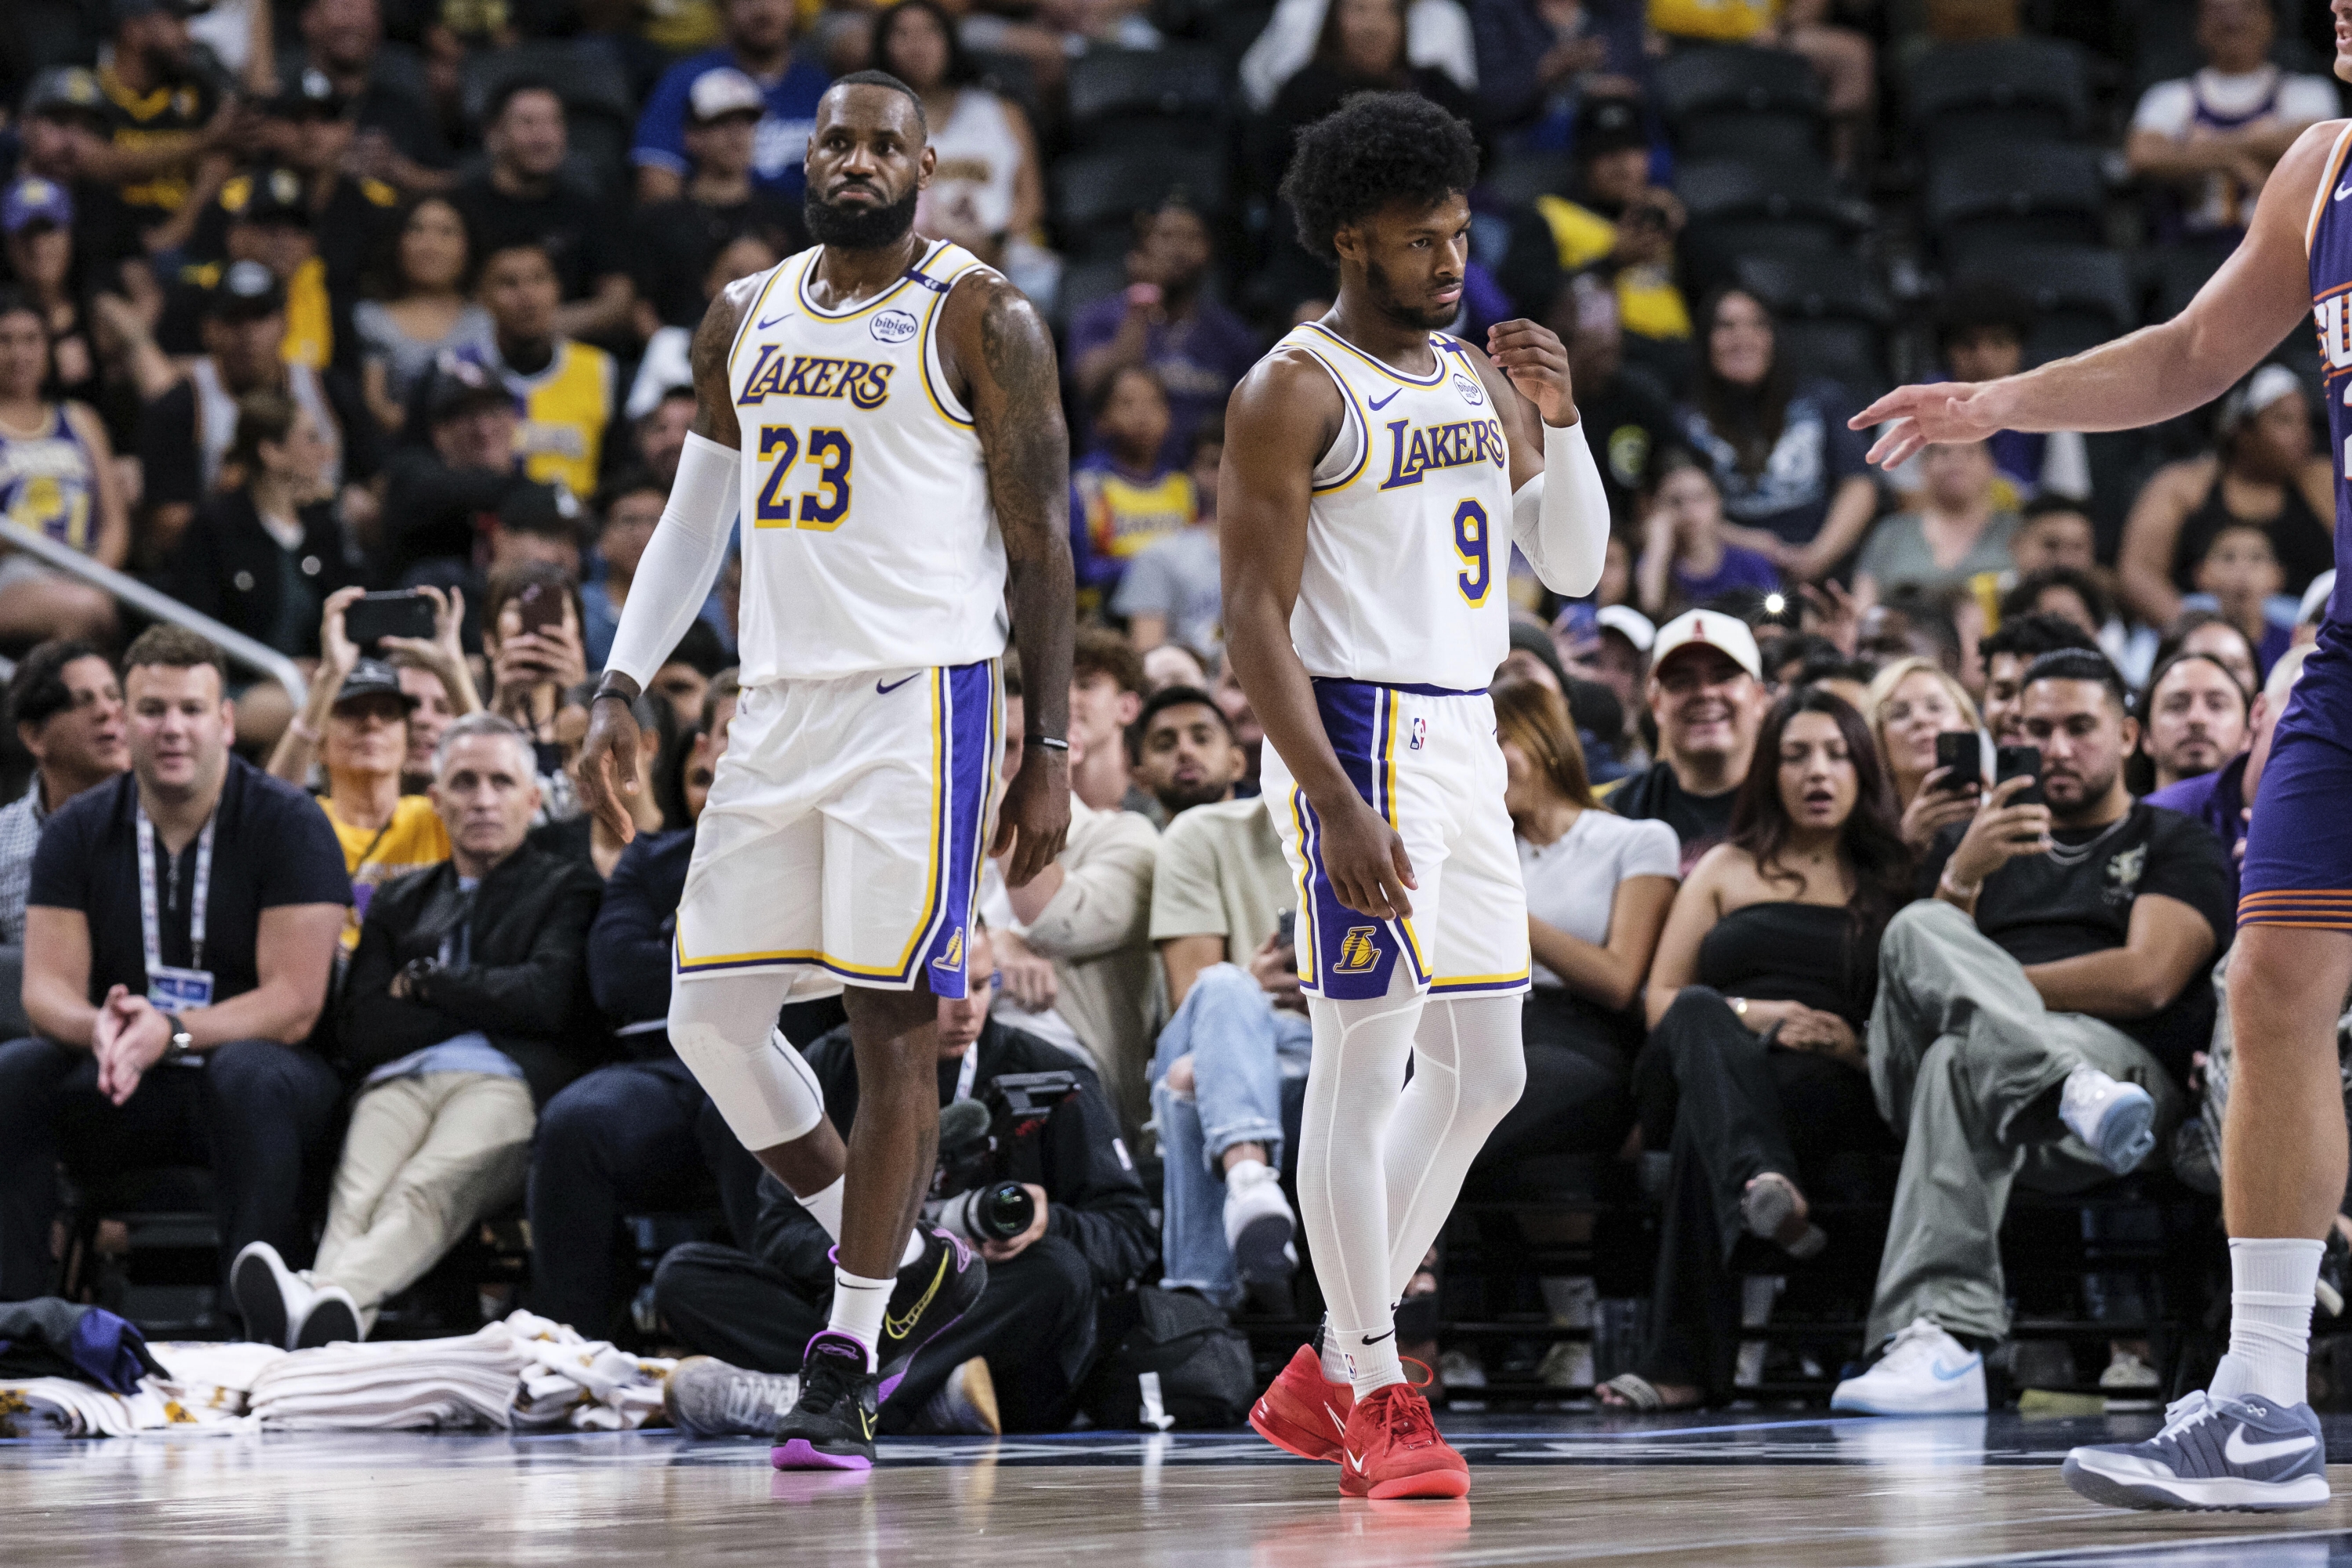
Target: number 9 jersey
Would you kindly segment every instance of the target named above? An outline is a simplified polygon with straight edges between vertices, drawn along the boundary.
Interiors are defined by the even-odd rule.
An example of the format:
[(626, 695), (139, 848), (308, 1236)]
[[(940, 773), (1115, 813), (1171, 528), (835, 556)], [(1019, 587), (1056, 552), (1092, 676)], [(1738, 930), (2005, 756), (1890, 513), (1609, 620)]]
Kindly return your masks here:
[(1276, 347), (1304, 350), (1330, 374), (1346, 405), (1341, 431), (1315, 469), (1301, 588), (1291, 618), (1292, 642), (1308, 675), (1320, 678), (1482, 690), (1507, 652), (1512, 485), (1506, 428), (1462, 342), (1444, 333), (1430, 334), (1436, 369), (1428, 377), (1409, 376), (1370, 356), (1319, 325), (1295, 328)]
[(947, 385), (937, 346), (940, 317), (954, 282), (982, 264), (959, 246), (935, 242), (892, 289), (845, 310), (814, 306), (805, 284), (823, 252), (816, 247), (783, 260), (762, 279), (730, 352), (729, 384), (740, 423), (742, 457), (740, 648), (742, 684), (836, 678), (876, 670), (968, 665), (998, 658), (1007, 646), (1006, 563), (973, 418)]

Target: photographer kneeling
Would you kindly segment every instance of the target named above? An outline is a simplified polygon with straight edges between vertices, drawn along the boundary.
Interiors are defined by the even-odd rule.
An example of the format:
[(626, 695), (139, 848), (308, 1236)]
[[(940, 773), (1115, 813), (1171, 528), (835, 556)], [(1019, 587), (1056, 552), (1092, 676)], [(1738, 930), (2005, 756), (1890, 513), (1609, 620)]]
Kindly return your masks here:
[[(1101, 1087), (1085, 1066), (1055, 1047), (988, 1019), (995, 965), (986, 929), (974, 927), (967, 998), (938, 1004), (940, 1104), (1025, 1098), (1018, 1075), (1071, 1074), (1076, 1088), (1026, 1136), (997, 1119), (998, 1155), (978, 1171), (959, 1153), (958, 1127), (981, 1121), (970, 1112), (943, 1111), (942, 1162), (959, 1179), (939, 1184), (926, 1213), (991, 1207), (955, 1202), (961, 1189), (1017, 1183), (1034, 1209), (1024, 1228), (1004, 1240), (976, 1239), (990, 1271), (976, 1306), (924, 1346), (879, 1413), (884, 1433), (1058, 1430), (1067, 1423), (1097, 1343), (1097, 1308), (1104, 1294), (1133, 1284), (1159, 1249), (1149, 1205)], [(671, 1417), (693, 1436), (769, 1435), (792, 1402), (789, 1384), (773, 1374), (797, 1372), (807, 1339), (825, 1326), (834, 1277), (826, 1233), (772, 1175), (764, 1178), (751, 1253), (709, 1244), (681, 1245), (666, 1257), (654, 1281), (658, 1308), (680, 1341), (713, 1358), (683, 1363), (669, 1383)], [(846, 1027), (820, 1037), (805, 1053), (835, 1126), (853, 1125), (859, 1089)]]

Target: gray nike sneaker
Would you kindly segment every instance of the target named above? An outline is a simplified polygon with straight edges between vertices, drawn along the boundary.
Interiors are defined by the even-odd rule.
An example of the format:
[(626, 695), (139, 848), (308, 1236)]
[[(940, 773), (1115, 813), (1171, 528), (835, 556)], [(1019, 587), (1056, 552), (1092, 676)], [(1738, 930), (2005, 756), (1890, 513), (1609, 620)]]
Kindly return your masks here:
[(2316, 1508), (2329, 1501), (2325, 1441), (2316, 1415), (2306, 1403), (2286, 1407), (2257, 1396), (2218, 1399), (2200, 1390), (2168, 1406), (2164, 1424), (2155, 1437), (2137, 1444), (2076, 1447), (2064, 1460), (2063, 1478), (2076, 1493), (2102, 1504), (2141, 1510), (2289, 1511)]
[(696, 1356), (684, 1359), (672, 1370), (665, 1388), (664, 1405), (673, 1425), (693, 1437), (769, 1436), (797, 1398), (800, 1380), (796, 1375), (761, 1373), (737, 1367), (712, 1357)]

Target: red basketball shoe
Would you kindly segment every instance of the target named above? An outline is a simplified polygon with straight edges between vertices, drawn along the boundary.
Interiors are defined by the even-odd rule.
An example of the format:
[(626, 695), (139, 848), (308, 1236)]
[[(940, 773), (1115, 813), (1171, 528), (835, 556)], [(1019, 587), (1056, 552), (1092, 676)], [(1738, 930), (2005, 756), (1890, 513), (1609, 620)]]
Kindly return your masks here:
[(1318, 1352), (1312, 1345), (1302, 1345), (1251, 1410), (1248, 1424), (1263, 1437), (1285, 1450), (1311, 1460), (1337, 1462), (1342, 1458), (1339, 1444), (1356, 1401), (1349, 1383), (1328, 1381)]
[(1343, 1495), (1375, 1499), (1460, 1498), (1468, 1493), (1470, 1479), (1465, 1460), (1441, 1437), (1423, 1395), (1411, 1385), (1400, 1384), (1381, 1387), (1358, 1400), (1349, 1416), (1342, 1442), (1340, 1489)]

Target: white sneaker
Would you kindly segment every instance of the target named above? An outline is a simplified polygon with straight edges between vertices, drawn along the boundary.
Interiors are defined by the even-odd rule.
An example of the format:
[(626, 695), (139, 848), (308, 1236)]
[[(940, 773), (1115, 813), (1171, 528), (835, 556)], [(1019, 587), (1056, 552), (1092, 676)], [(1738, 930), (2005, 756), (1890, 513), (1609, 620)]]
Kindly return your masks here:
[(2087, 1065), (2072, 1070), (2062, 1088), (2060, 1115), (2069, 1131), (2092, 1148), (2111, 1172), (2120, 1175), (2136, 1169), (2155, 1147), (2154, 1102), (2147, 1091), (2137, 1085), (2120, 1081)]
[(2159, 1374), (2135, 1352), (2118, 1349), (2111, 1352), (2111, 1361), (2099, 1378), (2099, 1386), (2105, 1398), (2105, 1413), (2119, 1414), (2149, 1411), (2158, 1408), (2162, 1384)]
[(339, 1342), (362, 1342), (367, 1337), (363, 1319), (352, 1295), (342, 1287), (331, 1283), (320, 1285), (301, 1281), (309, 1289), (310, 1299), (293, 1321), (289, 1335), (290, 1349), (300, 1350), (318, 1348)]
[(1914, 1415), (1981, 1414), (1988, 1409), (1982, 1355), (1969, 1350), (1933, 1321), (1922, 1316), (1895, 1335), (1880, 1360), (1861, 1375), (1840, 1382), (1832, 1396), (1832, 1410), (1879, 1415)]
[(1294, 1241), (1297, 1219), (1283, 1192), (1277, 1172), (1258, 1161), (1245, 1160), (1235, 1164), (1226, 1174), (1227, 1194), (1223, 1211), (1223, 1229), (1240, 1278), (1250, 1285), (1288, 1280), (1296, 1272), (1297, 1260)]
[(314, 1292), (285, 1265), (279, 1254), (266, 1241), (254, 1241), (242, 1249), (233, 1262), (230, 1278), (231, 1293), (243, 1318), (247, 1340), (288, 1350), (294, 1349), (294, 1331), (310, 1310)]

